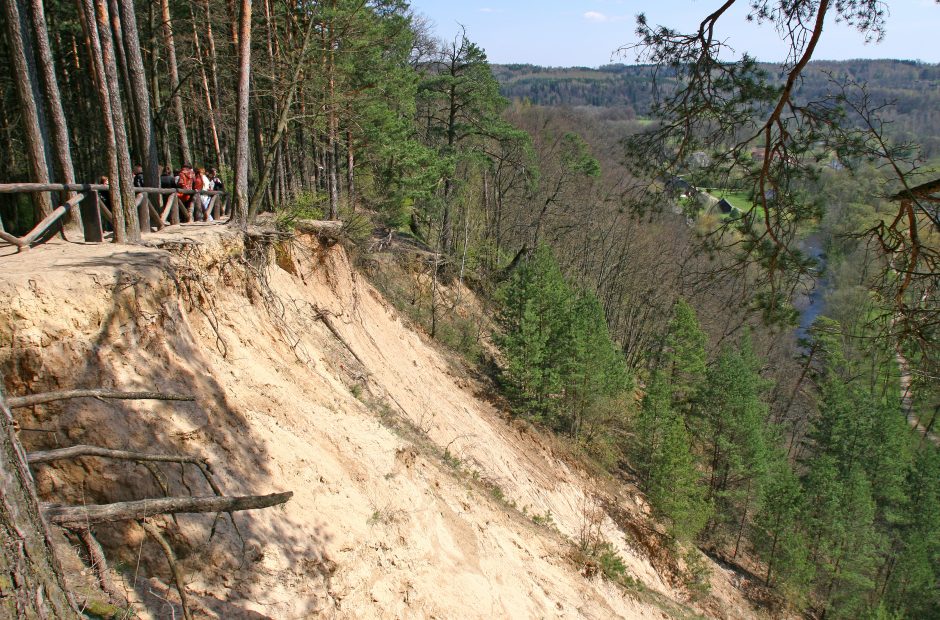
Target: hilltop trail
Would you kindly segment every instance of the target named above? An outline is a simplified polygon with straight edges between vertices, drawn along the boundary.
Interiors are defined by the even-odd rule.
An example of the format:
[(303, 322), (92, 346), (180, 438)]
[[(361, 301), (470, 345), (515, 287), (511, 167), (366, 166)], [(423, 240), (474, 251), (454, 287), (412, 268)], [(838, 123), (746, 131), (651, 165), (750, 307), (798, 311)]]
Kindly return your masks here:
[[(57, 431), (20, 435), (28, 450), (83, 443), (130, 450), (207, 456), (226, 494), (295, 492), (286, 506), (236, 515), (239, 533), (223, 518), (211, 542), (212, 515), (180, 515), (172, 539), (182, 560), (197, 617), (236, 618), (374, 617), (511, 618), (663, 618), (685, 595), (635, 536), (623, 529), (625, 515), (643, 515), (644, 500), (624, 486), (601, 485), (529, 426), (515, 423), (478, 395), (483, 389), (403, 319), (353, 267), (342, 245), (325, 247), (309, 236), (267, 245), (220, 226), (192, 226), (148, 236), (153, 247), (53, 243), (21, 255), (1, 258), (0, 363), (11, 396), (69, 388), (151, 389), (196, 395), (196, 403), (71, 400), (18, 411), (24, 426)], [(147, 469), (90, 459), (39, 466), (36, 473), (41, 496), (77, 504), (162, 496)], [(146, 608), (143, 617), (171, 617), (165, 599), (175, 599), (160, 551), (130, 524), (98, 529), (97, 534), (128, 595)], [(584, 577), (569, 558), (572, 546), (594, 515), (605, 538), (615, 546), (644, 592), (633, 596), (599, 577)], [(754, 617), (731, 572), (712, 563), (712, 593), (696, 611), (721, 618)], [(206, 492), (197, 472), (166, 466), (163, 481), (174, 494)], [(551, 526), (533, 524), (530, 515), (550, 515)], [(600, 506), (617, 504), (620, 525)]]

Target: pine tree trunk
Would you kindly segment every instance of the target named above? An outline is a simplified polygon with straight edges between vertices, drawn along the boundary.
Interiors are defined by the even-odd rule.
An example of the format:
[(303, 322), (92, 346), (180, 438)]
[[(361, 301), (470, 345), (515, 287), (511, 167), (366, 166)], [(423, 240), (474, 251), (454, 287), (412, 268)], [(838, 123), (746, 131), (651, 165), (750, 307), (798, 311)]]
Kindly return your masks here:
[[(122, 115), (127, 119), (135, 119), (137, 115), (135, 108), (135, 103), (131, 95), (132, 89), (128, 72), (128, 66), (124, 38), (124, 32), (120, 15), (120, 11), (117, 0), (108, 0), (108, 7), (113, 47), (116, 67), (120, 78), (119, 93), (123, 93), (122, 99)], [(136, 157), (140, 144), (135, 123), (129, 123), (125, 128), (125, 133), (129, 133), (129, 148), (134, 150)]]
[(159, 166), (154, 128), (150, 111), (150, 95), (140, 45), (136, 14), (133, 0), (118, 0), (126, 50), (127, 71), (130, 84), (130, 98), (134, 104), (134, 123), (138, 140), (137, 147), (144, 175), (144, 185), (150, 187), (159, 187)]
[[(327, 70), (328, 76), (328, 140), (326, 157), (327, 171), (327, 181), (329, 189), (329, 220), (338, 220), (339, 198), (336, 149), (337, 135), (337, 121), (335, 107), (335, 51), (334, 28), (332, 20), (327, 28), (326, 41), (328, 48)], [(332, 5), (335, 11), (336, 4), (335, 0)]]
[(155, 33), (156, 29), (156, 18), (154, 4), (149, 4), (148, 18), (151, 44), (150, 49), (150, 76), (152, 101), (151, 110), (152, 117), (159, 119), (158, 149), (161, 153), (163, 164), (172, 168), (173, 162), (169, 142), (166, 114), (160, 114), (161, 106), (161, 93), (158, 73), (159, 59), (159, 48), (158, 39)]
[(30, 0), (30, 12), (36, 37), (36, 52), (43, 83), (43, 92), (50, 116), (54, 157), (58, 171), (56, 179), (63, 183), (74, 183), (75, 179), (70, 147), (67, 123), (61, 100), (61, 94), (58, 86), (52, 52), (50, 48), (48, 34), (42, 0)]
[(170, 81), (171, 96), (173, 108), (176, 117), (179, 143), (179, 152), (183, 163), (192, 164), (192, 156), (186, 128), (185, 116), (180, 89), (179, 73), (169, 5), (169, 0), (161, 0), (161, 4), (164, 38), (168, 56), (167, 59)]
[(351, 212), (355, 211), (355, 190), (354, 179), (355, 161), (354, 154), (353, 139), (351, 130), (347, 130), (346, 134), (347, 150), (346, 191), (348, 208)]
[(75, 0), (79, 5), (86, 42), (92, 64), (105, 135), (105, 148), (110, 186), (110, 200), (113, 218), (114, 240), (117, 244), (126, 242), (124, 212), (119, 185), (120, 166), (117, 154), (115, 130), (111, 107), (110, 87), (107, 81), (95, 14), (95, 8), (91, 0)]
[(140, 230), (135, 203), (135, 195), (132, 188), (133, 173), (130, 159), (124, 114), (119, 89), (119, 82), (108, 10), (106, 0), (96, 0), (98, 33), (105, 78), (109, 86), (108, 91), (110, 98), (111, 116), (114, 129), (115, 147), (118, 165), (118, 178), (109, 178), (113, 197), (115, 188), (118, 187), (120, 192), (120, 205), (122, 209), (127, 242), (136, 242), (140, 240)]
[(6, 404), (0, 378), (0, 498), (0, 550), (0, 616), (9, 618), (57, 620), (77, 618), (79, 614), (67, 590), (61, 568), (56, 557), (47, 526), (42, 517), (33, 479), (28, 467), (25, 454), (14, 429), (12, 416)]
[[(39, 104), (42, 100), (39, 88), (33, 56), (30, 32), (20, 0), (3, 0), (5, 18), (15, 83), (23, 119), (23, 125), (32, 181), (47, 184), (50, 180), (50, 172), (46, 150), (45, 120), (42, 108)], [(37, 221), (53, 212), (49, 193), (38, 192), (31, 195), (37, 212)]]
[[(248, 108), (249, 96), (251, 52), (250, 42), (251, 34), (251, 0), (242, 0), (238, 35), (237, 40), (239, 64), (237, 105), (236, 112), (236, 145), (235, 168), (235, 222), (243, 226), (249, 224), (248, 213), (249, 204), (248, 187), (249, 129), (248, 124), (249, 112)], [(235, 38), (234, 27), (233, 28), (233, 38)]]
[(290, 81), (290, 86), (284, 101), (280, 105), (281, 112), (277, 120), (276, 129), (263, 165), (261, 175), (249, 208), (249, 218), (254, 219), (261, 206), (261, 194), (267, 187), (269, 182), (279, 146), (288, 126), (290, 109), (292, 109), (294, 96), (295, 96), (305, 54), (312, 36), (314, 25), (314, 21), (310, 20), (305, 34), (300, 52), (297, 58), (297, 63)]

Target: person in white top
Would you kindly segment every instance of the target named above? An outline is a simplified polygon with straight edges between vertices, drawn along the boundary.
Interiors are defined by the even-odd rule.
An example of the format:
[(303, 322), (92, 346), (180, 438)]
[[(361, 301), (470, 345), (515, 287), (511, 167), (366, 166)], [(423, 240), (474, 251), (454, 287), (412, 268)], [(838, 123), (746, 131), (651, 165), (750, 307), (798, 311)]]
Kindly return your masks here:
[[(205, 221), (215, 221), (209, 209), (209, 207), (211, 200), (210, 196), (206, 195), (200, 195), (199, 197), (202, 203)], [(202, 185), (202, 190), (211, 190), (213, 186), (208, 177), (204, 168), (199, 168), (198, 173), (201, 177)]]

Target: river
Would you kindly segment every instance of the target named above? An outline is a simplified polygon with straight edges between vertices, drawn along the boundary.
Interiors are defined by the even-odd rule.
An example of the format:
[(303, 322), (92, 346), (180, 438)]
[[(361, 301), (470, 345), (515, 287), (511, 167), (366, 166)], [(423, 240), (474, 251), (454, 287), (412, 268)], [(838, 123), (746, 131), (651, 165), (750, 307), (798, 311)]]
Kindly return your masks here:
[(825, 296), (828, 286), (828, 277), (825, 273), (826, 265), (822, 239), (819, 233), (813, 233), (798, 243), (800, 250), (817, 261), (816, 275), (811, 282), (807, 277), (806, 292), (797, 294), (797, 298), (794, 301), (794, 306), (800, 314), (799, 322), (795, 332), (798, 339), (806, 339), (808, 335), (808, 330), (825, 309)]

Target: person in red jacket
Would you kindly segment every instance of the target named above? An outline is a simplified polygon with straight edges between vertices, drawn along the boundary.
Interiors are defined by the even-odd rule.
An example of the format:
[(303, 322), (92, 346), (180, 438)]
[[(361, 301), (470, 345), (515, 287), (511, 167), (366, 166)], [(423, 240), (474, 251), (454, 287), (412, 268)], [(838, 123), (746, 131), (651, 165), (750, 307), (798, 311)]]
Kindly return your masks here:
[[(179, 173), (177, 181), (177, 188), (190, 190), (194, 189), (193, 184), (195, 175), (191, 165), (185, 162)], [(177, 195), (180, 201), (185, 207), (184, 211), (187, 213), (188, 221), (193, 221), (194, 216), (193, 209), (193, 194), (179, 192)]]

